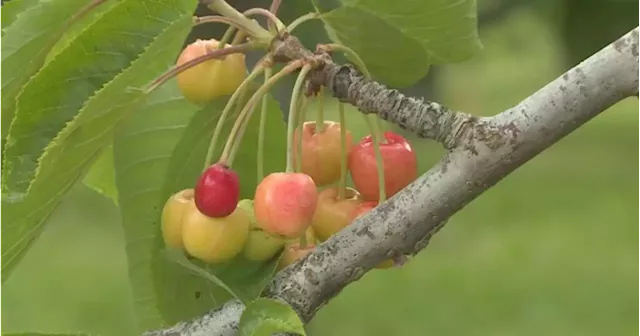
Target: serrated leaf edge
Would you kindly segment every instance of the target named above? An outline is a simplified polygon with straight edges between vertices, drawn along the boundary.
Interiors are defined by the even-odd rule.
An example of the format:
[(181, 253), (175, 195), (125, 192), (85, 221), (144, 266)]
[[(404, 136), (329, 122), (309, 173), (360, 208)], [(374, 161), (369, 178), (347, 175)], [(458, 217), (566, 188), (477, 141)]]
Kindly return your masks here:
[[(39, 175), (41, 163), (48, 158), (50, 149), (56, 147), (59, 142), (63, 142), (75, 129), (77, 119), (82, 115), (88, 105), (109, 85), (124, 74), (135, 65), (137, 64), (141, 56), (146, 53), (153, 44), (157, 42), (158, 37), (168, 30), (174, 24), (183, 18), (181, 15), (180, 18), (171, 22), (166, 28), (159, 32), (149, 44), (137, 56), (125, 69), (115, 76), (109, 81), (103, 84), (101, 88), (95, 91), (93, 95), (87, 99), (72, 120), (68, 121), (65, 125), (51, 141), (44, 148), (41, 154), (36, 161), (36, 166), (33, 177), (30, 182), (24, 194), (28, 194)], [(59, 53), (55, 55), (52, 61), (59, 57), (73, 42), (71, 42)], [(112, 11), (120, 6), (124, 6), (125, 2), (122, 2), (103, 14), (101, 16)], [(132, 104), (147, 96), (143, 95), (128, 104)], [(86, 30), (101, 20), (95, 20), (92, 24), (86, 27)], [(43, 67), (38, 72), (34, 77), (42, 71)], [(96, 151), (103, 150), (103, 146)], [(103, 134), (111, 130), (109, 129), (102, 133)], [(9, 133), (11, 132), (11, 125)], [(85, 32), (84, 31), (77, 36)], [(27, 85), (25, 84), (23, 88)], [(96, 156), (94, 160), (98, 157)]]
[[(72, 40), (56, 53), (52, 55), (51, 59), (47, 63), (45, 61), (51, 50), (61, 39), (69, 27), (64, 27), (71, 19), (61, 25), (61, 28), (57, 34), (53, 36), (44, 49), (39, 52), (46, 53), (42, 66), (27, 79), (21, 87), (17, 90), (16, 94), (13, 98), (14, 113), (9, 126), (5, 140), (8, 139), (16, 121), (18, 114), (18, 102), (25, 89), (48, 65), (54, 61), (72, 45)], [(45, 147), (42, 154), (36, 162), (36, 168), (27, 189), (23, 192), (17, 193), (24, 197), (29, 193), (32, 186), (37, 177), (39, 171), (40, 159), (46, 151), (48, 147)], [(118, 5), (114, 5), (110, 10), (104, 12), (97, 16), (95, 20), (81, 30), (76, 37), (81, 35), (99, 21), (107, 13), (111, 12)], [(4, 29), (4, 32), (15, 25), (18, 21), (20, 16), (31, 10), (35, 10), (39, 7), (44, 7), (44, 3), (40, 2), (39, 3), (20, 13), (16, 16), (16, 20), (9, 26)], [(7, 157), (6, 152), (8, 146), (5, 145), (2, 150), (4, 159), (2, 165), (6, 164)], [(4, 185), (5, 176), (4, 169), (0, 177)], [(58, 134), (59, 134), (65, 129), (63, 128)], [(54, 138), (49, 144), (50, 144), (56, 139)], [(89, 101), (90, 97), (85, 103)], [(3, 192), (5, 191), (3, 187)]]
[[(3, 28), (0, 30), (4, 33), (12, 27), (19, 21), (21, 16), (30, 11), (36, 9), (36, 7), (43, 6), (42, 2), (38, 2), (38, 3), (20, 12), (16, 15), (16, 18), (10, 25)], [(8, 2), (7, 4), (3, 5), (3, 7), (11, 4), (13, 2)], [(11, 7), (19, 5), (17, 3), (17, 2), (13, 5), (11, 5)]]

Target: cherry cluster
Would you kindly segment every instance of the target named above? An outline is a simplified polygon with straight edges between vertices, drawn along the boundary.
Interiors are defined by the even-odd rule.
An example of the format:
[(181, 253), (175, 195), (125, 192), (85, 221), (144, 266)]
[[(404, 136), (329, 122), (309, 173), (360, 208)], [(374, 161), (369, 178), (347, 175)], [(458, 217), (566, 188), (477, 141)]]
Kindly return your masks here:
[[(162, 214), (162, 235), (167, 246), (183, 250), (188, 254), (207, 263), (218, 263), (228, 261), (241, 254), (247, 259), (255, 261), (268, 261), (282, 251), (278, 269), (283, 268), (312, 251), (318, 243), (325, 241), (364, 214), (411, 183), (417, 177), (417, 158), (408, 141), (400, 135), (393, 132), (374, 132), (354, 144), (351, 133), (345, 126), (341, 111), (341, 122), (324, 120), (322, 115), (315, 121), (300, 122), (290, 129), (288, 137), (290, 152), (286, 171), (269, 174), (258, 183), (253, 199), (240, 199), (240, 181), (238, 175), (232, 170), (226, 149), (218, 161), (207, 166), (192, 188), (178, 191), (166, 201)], [(184, 96), (193, 103), (202, 104), (222, 96), (234, 93), (246, 79), (246, 67), (243, 54), (234, 54), (201, 63), (177, 75), (178, 84)], [(184, 49), (178, 60), (179, 65), (208, 52), (212, 48), (229, 47), (219, 46), (216, 40), (204, 41), (198, 40)], [(351, 174), (354, 188), (346, 187), (346, 175)], [(392, 266), (393, 262), (389, 260), (377, 266), (383, 269)], [(193, 85), (195, 78), (200, 85)]]

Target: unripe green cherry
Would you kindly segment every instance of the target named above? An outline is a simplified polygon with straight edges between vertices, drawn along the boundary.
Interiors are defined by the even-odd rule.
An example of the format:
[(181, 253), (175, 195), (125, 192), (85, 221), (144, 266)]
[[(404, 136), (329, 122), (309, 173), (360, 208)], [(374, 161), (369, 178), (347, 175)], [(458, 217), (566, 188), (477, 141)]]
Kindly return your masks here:
[(250, 217), (250, 229), (243, 253), (246, 259), (254, 261), (265, 261), (270, 259), (276, 255), (284, 246), (284, 240), (268, 233), (264, 231), (256, 225), (254, 209), (253, 208), (253, 200), (245, 199), (238, 202), (238, 207), (244, 210)]
[(254, 226), (249, 233), (248, 239), (245, 245), (244, 251), (244, 255), (246, 259), (254, 261), (265, 261), (272, 258), (283, 248), (284, 244), (283, 239), (272, 235)]

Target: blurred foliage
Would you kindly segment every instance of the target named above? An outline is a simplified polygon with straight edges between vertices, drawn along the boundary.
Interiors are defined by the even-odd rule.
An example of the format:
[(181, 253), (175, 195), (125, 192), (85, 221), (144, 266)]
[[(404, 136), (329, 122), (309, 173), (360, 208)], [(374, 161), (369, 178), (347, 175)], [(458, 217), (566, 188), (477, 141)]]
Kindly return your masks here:
[(614, 39), (626, 33), (639, 23), (638, 18), (639, 2), (634, 0), (602, 0), (598, 1), (590, 0), (565, 0), (564, 19), (560, 23), (560, 35), (564, 42), (565, 62), (567, 67), (577, 64), (595, 52), (608, 44)]

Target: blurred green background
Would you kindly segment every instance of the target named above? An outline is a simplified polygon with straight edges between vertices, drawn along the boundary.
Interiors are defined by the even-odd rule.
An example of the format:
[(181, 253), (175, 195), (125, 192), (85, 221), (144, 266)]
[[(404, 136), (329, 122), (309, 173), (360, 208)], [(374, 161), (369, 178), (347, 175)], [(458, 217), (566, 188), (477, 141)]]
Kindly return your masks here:
[[(374, 270), (347, 288), (319, 312), (309, 329), (311, 335), (634, 335), (638, 332), (638, 198), (638, 100), (634, 98), (623, 101), (555, 145), (506, 178), (452, 218), (427, 249), (402, 268), (389, 270)], [(79, 184), (53, 216), (45, 231), (2, 289), (2, 326), (4, 332), (24, 330), (50, 332), (82, 331), (104, 335), (129, 335), (133, 333), (132, 299), (127, 277), (123, 237), (117, 208), (108, 199)], [(439, 101), (453, 108), (480, 115), (491, 115), (515, 104), (566, 70), (577, 51), (568, 52), (561, 31), (549, 16), (525, 7), (510, 10), (509, 14), (481, 30), (484, 51), (471, 61), (440, 68), (436, 82)], [(419, 155), (421, 170), (427, 170), (444, 152), (432, 142), (410, 138)], [(359, 114), (352, 112), (349, 125), (357, 137), (365, 133)], [(329, 99), (328, 108), (336, 106)]]

